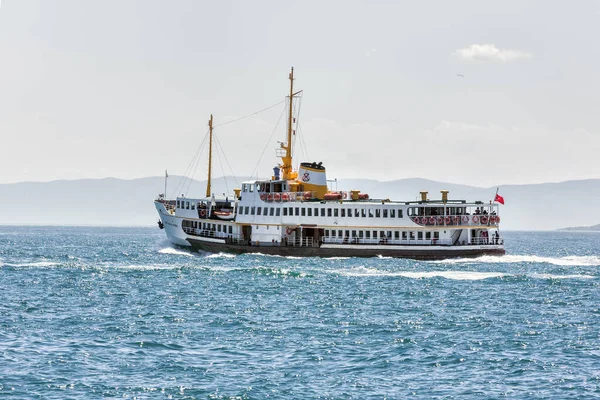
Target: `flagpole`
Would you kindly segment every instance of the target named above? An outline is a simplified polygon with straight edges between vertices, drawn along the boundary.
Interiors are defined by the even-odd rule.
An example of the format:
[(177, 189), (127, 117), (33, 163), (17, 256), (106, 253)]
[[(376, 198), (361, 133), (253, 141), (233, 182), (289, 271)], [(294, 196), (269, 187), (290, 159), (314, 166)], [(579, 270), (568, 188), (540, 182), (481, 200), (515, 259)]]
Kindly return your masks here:
[(164, 195), (166, 201), (167, 199), (167, 184), (168, 174), (166, 169), (165, 171), (165, 188)]

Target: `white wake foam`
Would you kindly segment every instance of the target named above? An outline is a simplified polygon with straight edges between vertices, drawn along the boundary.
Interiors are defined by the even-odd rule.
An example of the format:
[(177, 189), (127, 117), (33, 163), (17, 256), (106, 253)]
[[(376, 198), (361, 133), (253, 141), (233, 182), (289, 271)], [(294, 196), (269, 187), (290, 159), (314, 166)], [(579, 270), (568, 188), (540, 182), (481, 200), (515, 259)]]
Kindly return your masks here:
[(176, 249), (171, 247), (161, 249), (157, 251), (162, 254), (179, 255), (187, 256), (191, 257), (195, 256), (191, 253), (186, 251)]
[(54, 262), (49, 262), (44, 261), (40, 262), (22, 263), (8, 263), (0, 264), (4, 266), (17, 267), (51, 267), (55, 266), (60, 265), (60, 263)]
[(475, 258), (463, 258), (435, 261), (431, 261), (431, 263), (447, 264), (461, 264), (484, 263), (546, 263), (561, 266), (600, 266), (600, 257), (592, 256), (577, 256), (555, 257), (528, 256), (524, 255), (505, 255), (503, 256), (483, 256)]
[(346, 276), (357, 276), (355, 277), (369, 276), (402, 277), (416, 279), (421, 279), (439, 277), (454, 280), (481, 280), (505, 276), (508, 274), (497, 272), (485, 272), (463, 271), (400, 271), (394, 272), (378, 270), (373, 268), (360, 267), (350, 270), (344, 270), (336, 271), (340, 274)]
[(401, 277), (415, 279), (425, 279), (439, 277), (452, 280), (472, 281), (503, 277), (508, 277), (523, 276), (534, 279), (593, 279), (597, 276), (578, 274), (565, 275), (545, 274), (527, 274), (523, 275), (498, 272), (484, 272), (455, 270), (447, 271), (400, 271), (394, 272), (361, 266), (350, 270), (335, 270), (331, 272), (344, 276), (357, 277)]
[(223, 253), (211, 253), (206, 256), (206, 258), (235, 258), (236, 256), (235, 254)]

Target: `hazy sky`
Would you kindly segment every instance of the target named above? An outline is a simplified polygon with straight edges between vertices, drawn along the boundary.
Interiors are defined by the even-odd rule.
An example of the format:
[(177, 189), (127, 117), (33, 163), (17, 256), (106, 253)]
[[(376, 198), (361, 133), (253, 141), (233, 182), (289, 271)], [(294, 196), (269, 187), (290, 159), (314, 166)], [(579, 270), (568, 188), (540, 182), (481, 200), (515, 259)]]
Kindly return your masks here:
[[(296, 87), (304, 90), (300, 119), (301, 131), (310, 161), (324, 161), (330, 178), (372, 178), (382, 180), (417, 177), (483, 186), (590, 178), (600, 178), (600, 1), (312, 1), (2, 0), (0, 10), (0, 183), (107, 177), (132, 178), (184, 172), (205, 135), (209, 114), (214, 113), (216, 125), (283, 101), (288, 87), (287, 75), (292, 64), (296, 68)], [(253, 172), (265, 147), (258, 173), (268, 177), (277, 161), (273, 150), (285, 134), (283, 119), (268, 143), (283, 108), (278, 106), (266, 112), (215, 130), (235, 175), (246, 176)], [(204, 177), (207, 162), (202, 160), (195, 176)], [(216, 160), (215, 175), (222, 175), (221, 162)], [(295, 160), (305, 159), (303, 150)]]

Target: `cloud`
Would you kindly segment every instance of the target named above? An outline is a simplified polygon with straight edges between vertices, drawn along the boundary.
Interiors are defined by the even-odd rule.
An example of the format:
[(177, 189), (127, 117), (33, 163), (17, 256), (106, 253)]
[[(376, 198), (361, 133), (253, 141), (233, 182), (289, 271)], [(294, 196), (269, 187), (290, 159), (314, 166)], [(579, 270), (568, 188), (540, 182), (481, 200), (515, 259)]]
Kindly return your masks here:
[(456, 50), (454, 54), (460, 58), (466, 60), (496, 62), (508, 62), (523, 59), (528, 59), (533, 57), (532, 54), (516, 50), (502, 49), (498, 49), (494, 44), (474, 44), (466, 48)]

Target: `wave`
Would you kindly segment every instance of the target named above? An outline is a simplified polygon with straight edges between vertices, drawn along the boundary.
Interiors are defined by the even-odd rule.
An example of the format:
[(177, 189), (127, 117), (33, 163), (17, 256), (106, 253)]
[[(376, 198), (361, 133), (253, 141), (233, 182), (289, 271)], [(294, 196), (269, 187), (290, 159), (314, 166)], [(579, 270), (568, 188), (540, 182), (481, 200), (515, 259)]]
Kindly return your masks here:
[(592, 256), (577, 256), (555, 257), (530, 256), (524, 255), (505, 255), (503, 256), (483, 256), (475, 258), (463, 258), (442, 260), (430, 261), (430, 263), (447, 264), (461, 264), (484, 263), (546, 263), (561, 266), (600, 266), (600, 257)]

